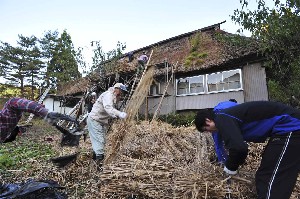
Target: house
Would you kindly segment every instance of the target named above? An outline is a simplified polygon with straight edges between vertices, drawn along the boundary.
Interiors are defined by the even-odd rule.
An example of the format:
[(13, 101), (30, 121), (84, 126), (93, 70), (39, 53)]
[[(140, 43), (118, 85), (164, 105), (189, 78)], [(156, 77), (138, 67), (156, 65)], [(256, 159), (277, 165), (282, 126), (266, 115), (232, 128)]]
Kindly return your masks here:
[(73, 108), (80, 100), (82, 98), (78, 97), (68, 96), (67, 97), (58, 95), (50, 94), (48, 94), (43, 101), (44, 106), (50, 111), (53, 112), (60, 112), (58, 113), (68, 114)]
[[(221, 30), (219, 26), (226, 21), (167, 39), (133, 51), (120, 57), (118, 61), (113, 63), (109, 62), (102, 63), (106, 70), (105, 81), (105, 85), (113, 85), (114, 82), (121, 82), (131, 86), (138, 64), (136, 58), (144, 52), (149, 58), (148, 65), (156, 67), (153, 83), (150, 88), (148, 97), (140, 109), (140, 112), (154, 113), (159, 105), (165, 90), (165, 93), (160, 111), (161, 115), (177, 112), (181, 112), (190, 111), (207, 108), (212, 108), (221, 101), (228, 100), (234, 98), (240, 103), (251, 101), (268, 100), (268, 94), (265, 69), (263, 66), (264, 59), (258, 51), (256, 41), (250, 38), (234, 35)], [(73, 85), (79, 92), (80, 88), (73, 83)], [(65, 88), (65, 91), (70, 91), (72, 88)], [(99, 78), (94, 78), (95, 82), (99, 81)], [(91, 78), (89, 84), (93, 84)], [(82, 90), (87, 89), (83, 85)], [(77, 94), (68, 92), (68, 94)]]

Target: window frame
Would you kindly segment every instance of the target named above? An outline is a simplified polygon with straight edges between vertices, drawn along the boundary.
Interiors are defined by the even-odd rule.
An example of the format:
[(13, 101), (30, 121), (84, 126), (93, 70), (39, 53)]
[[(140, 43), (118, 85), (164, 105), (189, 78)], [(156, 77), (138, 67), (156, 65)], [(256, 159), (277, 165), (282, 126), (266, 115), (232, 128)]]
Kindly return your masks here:
[[(191, 76), (183, 78), (180, 78), (176, 79), (176, 96), (181, 96), (194, 95), (205, 94), (206, 90), (205, 85), (205, 75), (195, 75), (196, 76)], [(189, 79), (191, 79), (196, 77), (200, 77), (202, 76), (202, 82), (198, 82), (201, 83), (202, 83), (203, 91), (201, 92), (195, 92), (191, 93), (191, 83)], [(180, 80), (184, 80), (187, 79), (188, 81), (188, 92), (183, 94), (178, 94), (178, 83)]]
[[(207, 94), (216, 93), (228, 92), (233, 91), (238, 91), (243, 90), (242, 71), (241, 69), (232, 69), (234, 70), (230, 70), (222, 71), (214, 73), (206, 74), (206, 83), (205, 83), (207, 90)], [(218, 90), (218, 89), (213, 91), (209, 91), (209, 83), (208, 85), (209, 78), (208, 80), (209, 76), (210, 75), (217, 74), (221, 74), (222, 80), (220, 82), (224, 83), (224, 79), (227, 79), (225, 78), (224, 77), (224, 73), (228, 72), (232, 72), (230, 71), (238, 71), (239, 75), (239, 81), (231, 81), (226, 83), (228, 84), (232, 82), (239, 82), (240, 86), (240, 88), (228, 89), (225, 90), (223, 85), (223, 90)], [(217, 87), (217, 84), (216, 85)]]
[[(161, 96), (162, 95), (161, 92), (161, 83), (159, 82), (153, 84), (152, 85), (151, 83), (149, 91), (148, 96)], [(154, 94), (151, 93), (151, 87), (152, 87), (155, 86), (156, 87), (155, 91), (156, 89), (156, 93)]]

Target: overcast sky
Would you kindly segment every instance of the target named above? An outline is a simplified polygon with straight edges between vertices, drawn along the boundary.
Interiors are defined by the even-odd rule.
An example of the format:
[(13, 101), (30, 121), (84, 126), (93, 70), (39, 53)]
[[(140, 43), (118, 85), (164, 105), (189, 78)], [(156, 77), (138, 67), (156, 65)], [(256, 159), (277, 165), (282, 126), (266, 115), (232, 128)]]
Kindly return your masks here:
[[(41, 38), (45, 31), (49, 30), (53, 31), (57, 30), (61, 33), (65, 30), (70, 34), (75, 47), (83, 47), (87, 61), (90, 62), (92, 54), (91, 41), (100, 41), (103, 48), (106, 52), (115, 48), (118, 41), (127, 44), (126, 52), (140, 48), (157, 42), (175, 36), (221, 22), (225, 20), (227, 22), (221, 25), (221, 29), (231, 33), (235, 33), (239, 27), (231, 21), (230, 15), (233, 15), (235, 9), (241, 9), (240, 0), (146, 0), (118, 0), (42, 0), (0, 0), (0, 40), (15, 45), (19, 34), (26, 36), (34, 35)], [(254, 7), (256, 0), (250, 0)], [(245, 36), (251, 36), (246, 31)]]

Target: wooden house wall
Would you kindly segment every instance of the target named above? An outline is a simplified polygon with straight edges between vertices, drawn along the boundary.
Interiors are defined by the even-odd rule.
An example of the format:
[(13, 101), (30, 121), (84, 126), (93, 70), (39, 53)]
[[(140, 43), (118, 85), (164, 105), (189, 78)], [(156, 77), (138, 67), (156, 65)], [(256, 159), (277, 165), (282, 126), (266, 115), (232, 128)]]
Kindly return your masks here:
[(252, 101), (259, 101), (261, 100), (266, 101), (269, 99), (268, 96), (268, 92), (266, 79), (266, 75), (265, 68), (261, 66), (262, 65), (260, 63), (245, 65), (242, 71), (243, 76), (244, 94), (245, 102)]
[[(175, 97), (173, 96), (165, 96), (162, 101), (161, 107), (159, 111), (160, 116), (161, 115), (164, 115), (175, 112)], [(142, 114), (146, 113), (145, 112), (147, 108), (149, 114), (154, 114), (157, 109), (158, 109), (160, 101), (161, 101), (161, 97), (149, 97), (147, 98), (148, 102), (148, 106), (146, 109), (146, 105), (145, 101), (141, 107), (140, 112)]]
[[(215, 93), (195, 95), (180, 96), (176, 96), (175, 89), (176, 91), (175, 81), (169, 84), (166, 95), (162, 102), (162, 105), (160, 110), (160, 114), (166, 114), (171, 113), (176, 111), (193, 110), (201, 109), (206, 108), (212, 108), (220, 102), (228, 100), (234, 98), (240, 103), (251, 101), (268, 100), (268, 94), (266, 82), (266, 75), (265, 70), (259, 62), (254, 64), (248, 64), (242, 67), (242, 72), (243, 90)], [(148, 112), (153, 114), (157, 108), (159, 103), (161, 99), (161, 96), (154, 96), (148, 97)], [(160, 84), (161, 88), (161, 93), (163, 92), (166, 85), (166, 81)], [(141, 108), (141, 113), (145, 113), (146, 108), (146, 104), (145, 102)]]
[(47, 109), (51, 112), (58, 112), (64, 114), (66, 114), (73, 108), (69, 107), (61, 107), (61, 102), (56, 100), (52, 97), (46, 97), (48, 98), (44, 99), (43, 103)]
[(196, 95), (184, 96), (180, 96), (176, 97), (176, 110), (180, 111), (181, 110), (192, 110), (197, 109), (212, 108), (218, 104), (219, 102), (228, 100), (232, 98), (236, 99), (239, 103), (243, 103), (244, 101), (243, 91), (234, 91), (230, 92), (215, 93), (209, 94)]

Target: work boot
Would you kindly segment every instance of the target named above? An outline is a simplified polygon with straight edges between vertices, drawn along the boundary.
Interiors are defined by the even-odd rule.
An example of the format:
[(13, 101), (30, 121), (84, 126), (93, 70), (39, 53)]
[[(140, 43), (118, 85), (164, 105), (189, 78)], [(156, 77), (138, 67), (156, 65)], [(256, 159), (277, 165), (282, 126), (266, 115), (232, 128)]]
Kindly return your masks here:
[(98, 161), (103, 161), (104, 157), (104, 154), (99, 154), (101, 155), (96, 155), (96, 156), (95, 160)]
[(102, 165), (103, 167), (104, 154), (99, 154), (101, 155), (96, 155), (95, 157), (95, 161), (98, 171), (103, 171)]

